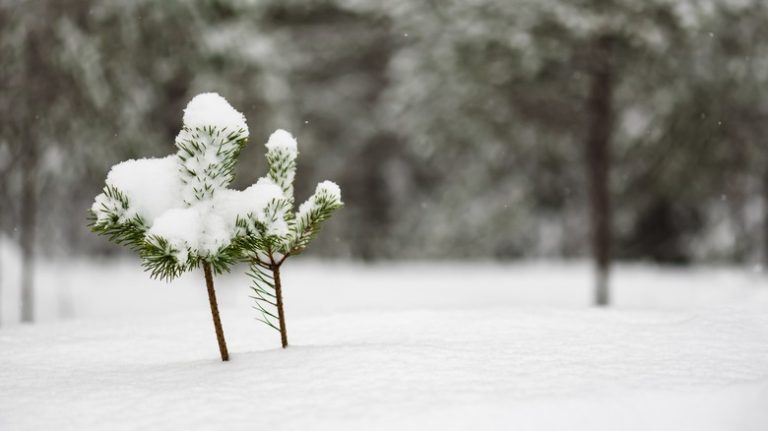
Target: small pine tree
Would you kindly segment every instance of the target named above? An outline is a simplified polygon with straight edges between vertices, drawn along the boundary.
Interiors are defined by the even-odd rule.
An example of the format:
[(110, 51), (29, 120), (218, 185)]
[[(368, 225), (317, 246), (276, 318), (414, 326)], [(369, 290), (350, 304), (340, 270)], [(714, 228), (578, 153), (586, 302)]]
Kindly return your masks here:
[(97, 196), (90, 212), (92, 230), (137, 251), (151, 277), (171, 280), (188, 271), (202, 267), (222, 362), (229, 359), (214, 288), (213, 275), (228, 271), (235, 262), (249, 262), (256, 308), (263, 314), (259, 320), (280, 331), (283, 348), (288, 345), (279, 269), (287, 257), (301, 253), (318, 233), (322, 222), (342, 205), (339, 186), (329, 181), (319, 183), (314, 194), (293, 213), (293, 183), (298, 152), (295, 139), (286, 131), (279, 130), (272, 134), (267, 143), (268, 175), (243, 191), (228, 190), (239, 154), (246, 144), (249, 133), (245, 118), (217, 93), (205, 93), (192, 98), (184, 112), (184, 124), (175, 141), (177, 154), (162, 158), (131, 160), (112, 166), (102, 193)]
[(240, 237), (240, 246), (250, 263), (248, 274), (252, 281), (252, 297), (255, 301), (255, 307), (261, 314), (260, 321), (280, 332), (282, 348), (288, 347), (287, 331), (280, 273), (280, 268), (288, 257), (297, 255), (304, 251), (309, 244), (319, 232), (321, 224), (343, 205), (339, 187), (333, 182), (325, 181), (318, 184), (314, 193), (308, 200), (299, 206), (298, 211), (292, 212), (294, 201), (293, 185), (296, 169), (296, 160), (298, 155), (297, 142), (291, 134), (283, 130), (277, 130), (270, 137), (267, 143), (268, 180), (279, 186), (282, 191), (282, 199), (273, 200), (265, 211), (268, 215), (269, 222), (266, 227), (247, 218), (238, 221), (245, 234)]
[(249, 133), (244, 116), (216, 93), (200, 94), (191, 100), (184, 111), (184, 124), (175, 141), (177, 152), (169, 157), (131, 160), (117, 164), (109, 172), (103, 192), (97, 196), (90, 212), (92, 230), (137, 251), (143, 261), (143, 266), (155, 278), (171, 280), (186, 272), (202, 266), (222, 362), (229, 358), (214, 289), (213, 275), (228, 271), (232, 264), (244, 259), (243, 236), (254, 237), (253, 232), (276, 235), (289, 229), (271, 221), (280, 219), (282, 209), (288, 207), (282, 188), (266, 177), (243, 191), (229, 190), (238, 156), (246, 143)]

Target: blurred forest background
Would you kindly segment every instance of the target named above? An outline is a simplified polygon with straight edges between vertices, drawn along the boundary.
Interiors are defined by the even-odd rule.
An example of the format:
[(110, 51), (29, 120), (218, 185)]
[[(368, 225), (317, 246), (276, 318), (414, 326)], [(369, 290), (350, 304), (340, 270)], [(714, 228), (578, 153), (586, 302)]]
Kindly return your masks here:
[(265, 169), (263, 142), (276, 127), (296, 134), (301, 149), (296, 196), (303, 201), (317, 181), (330, 178), (341, 185), (346, 208), (328, 225), (309, 254), (349, 259), (490, 259), (595, 257), (599, 270), (606, 272), (611, 259), (642, 260), (666, 263), (719, 262), (755, 265), (768, 258), (768, 2), (761, 0), (319, 0), (115, 1), (111, 0), (0, 0), (0, 230), (21, 248), (28, 279), (35, 256), (114, 254), (120, 250), (87, 230), (86, 213), (110, 166), (128, 158), (159, 156), (171, 153), (186, 102), (198, 92), (218, 91), (247, 116), (252, 136), (238, 167), (238, 185), (251, 184)]

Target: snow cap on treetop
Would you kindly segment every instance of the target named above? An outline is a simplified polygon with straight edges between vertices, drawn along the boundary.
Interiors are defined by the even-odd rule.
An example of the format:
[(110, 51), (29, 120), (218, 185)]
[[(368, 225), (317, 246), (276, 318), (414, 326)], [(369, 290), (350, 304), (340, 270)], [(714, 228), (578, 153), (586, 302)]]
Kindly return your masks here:
[(216, 93), (203, 93), (194, 97), (187, 105), (184, 111), (183, 121), (185, 126), (190, 128), (207, 127), (227, 128), (231, 131), (244, 130), (244, 136), (247, 137), (249, 133), (244, 115), (232, 107), (223, 97)]
[(298, 153), (296, 139), (288, 132), (282, 129), (278, 129), (270, 135), (266, 147), (270, 152), (275, 151), (281, 151), (289, 154), (295, 158)]
[(322, 182), (317, 185), (315, 193), (318, 195), (324, 194), (336, 201), (341, 202), (341, 191), (339, 186), (335, 183), (327, 180)]

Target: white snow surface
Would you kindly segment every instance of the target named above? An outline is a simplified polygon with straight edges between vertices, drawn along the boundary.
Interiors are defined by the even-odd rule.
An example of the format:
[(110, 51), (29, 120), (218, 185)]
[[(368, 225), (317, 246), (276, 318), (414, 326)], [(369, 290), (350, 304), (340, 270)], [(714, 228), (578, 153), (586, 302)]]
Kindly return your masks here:
[[(281, 350), (277, 333), (254, 320), (242, 267), (216, 280), (231, 360), (228, 364), (219, 361), (201, 273), (190, 273), (170, 285), (146, 279), (135, 260), (88, 263), (77, 261), (45, 264), (38, 280), (39, 297), (55, 292), (69, 299), (51, 305), (42, 300), (37, 312), (48, 324), (0, 327), (0, 430), (265, 429), (276, 430), (333, 429), (651, 430), (768, 430), (768, 281), (763, 273), (728, 268), (671, 270), (642, 266), (619, 266), (614, 279), (614, 309), (588, 308), (591, 281), (588, 264), (538, 263), (514, 264), (467, 263), (362, 265), (288, 261), (283, 272), (291, 347)], [(55, 314), (78, 317), (67, 321), (55, 320)]]
[(194, 97), (187, 105), (184, 111), (183, 121), (185, 126), (189, 128), (215, 127), (232, 131), (243, 130), (245, 138), (249, 135), (248, 127), (244, 115), (231, 106), (228, 101), (217, 93), (202, 93)]
[[(122, 215), (124, 221), (133, 217), (138, 214), (151, 226), (155, 219), (168, 209), (184, 205), (180, 195), (182, 184), (179, 178), (179, 168), (176, 154), (161, 158), (132, 159), (114, 165), (107, 175), (106, 184), (117, 189), (127, 197), (129, 204), (127, 212)], [(96, 197), (92, 209), (99, 219), (103, 218), (105, 214), (102, 210), (102, 204), (111, 205), (107, 196), (102, 193)]]

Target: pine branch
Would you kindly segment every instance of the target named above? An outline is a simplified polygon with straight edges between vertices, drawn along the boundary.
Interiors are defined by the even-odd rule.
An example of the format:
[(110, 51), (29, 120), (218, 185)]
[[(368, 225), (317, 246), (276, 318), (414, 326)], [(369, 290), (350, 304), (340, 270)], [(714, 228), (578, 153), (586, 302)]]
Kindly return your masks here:
[(295, 220), (292, 226), (292, 237), (288, 244), (289, 253), (293, 255), (299, 254), (304, 251), (311, 241), (319, 234), (322, 223), (331, 217), (334, 212), (344, 205), (336, 196), (325, 193), (316, 193), (307, 201), (301, 205), (299, 212), (295, 215)]
[(279, 331), (279, 318), (277, 315), (277, 307), (275, 285), (272, 271), (269, 265), (258, 262), (252, 261), (247, 275), (252, 281), (251, 289), (253, 293), (251, 296), (255, 304), (253, 308), (260, 312), (261, 316), (258, 320)]
[(162, 279), (166, 281), (171, 281), (187, 271), (197, 267), (199, 263), (197, 257), (189, 253), (184, 261), (179, 262), (179, 256), (181, 252), (188, 253), (186, 250), (177, 250), (164, 238), (156, 236), (149, 236), (140, 250), (139, 253), (142, 260), (142, 265), (145, 270), (149, 272), (151, 277), (157, 279)]
[(187, 186), (191, 192), (191, 200), (199, 201), (212, 197), (215, 190), (227, 187), (234, 178), (235, 165), (241, 151), (247, 143), (247, 133), (244, 129), (233, 130), (209, 126), (192, 128), (184, 126), (176, 139), (177, 153), (182, 168), (180, 172), (182, 180)]
[(142, 217), (137, 214), (126, 218), (130, 207), (127, 196), (112, 186), (106, 185), (102, 193), (97, 199), (97, 205), (89, 210), (88, 219), (88, 226), (95, 233), (106, 236), (113, 242), (120, 245), (125, 245), (137, 252), (143, 245), (145, 232), (148, 228)]
[(231, 266), (241, 260), (242, 251), (236, 244), (231, 244), (222, 248), (221, 248), (211, 255), (203, 259), (210, 264), (213, 270), (214, 274), (219, 275), (230, 271)]
[(110, 241), (120, 245), (124, 245), (135, 251), (140, 250), (143, 245), (146, 228), (139, 216), (129, 221), (122, 224), (110, 223), (98, 223), (95, 216), (91, 213), (88, 217), (90, 229), (95, 233), (102, 235), (107, 236)]
[(293, 200), (293, 184), (296, 168), (296, 154), (284, 150), (276, 149), (267, 152), (266, 158), (269, 168), (268, 177), (282, 188), (286, 197), (292, 204)]
[(291, 134), (284, 130), (277, 130), (270, 136), (266, 146), (268, 150), (266, 156), (268, 164), (268, 177), (283, 190), (284, 196), (288, 199), (291, 206), (293, 205), (293, 184), (295, 176), (296, 166), (296, 161), (298, 154), (296, 140)]

